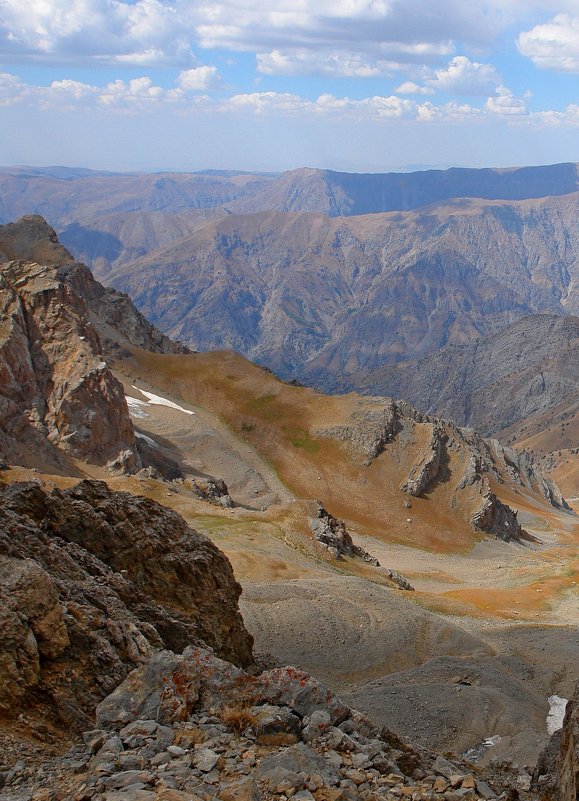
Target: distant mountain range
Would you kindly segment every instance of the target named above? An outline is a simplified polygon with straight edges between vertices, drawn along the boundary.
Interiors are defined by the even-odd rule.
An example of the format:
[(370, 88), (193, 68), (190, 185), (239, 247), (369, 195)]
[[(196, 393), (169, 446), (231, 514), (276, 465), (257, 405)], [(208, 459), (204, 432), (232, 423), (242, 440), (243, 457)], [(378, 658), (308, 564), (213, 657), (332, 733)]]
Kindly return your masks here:
[(557, 198), (509, 202), (470, 200), (408, 212), (332, 218), (320, 214), (272, 212), (231, 216), (210, 222), (183, 240), (112, 272), (109, 282), (131, 295), (141, 310), (162, 330), (197, 349), (230, 347), (269, 367), (285, 378), (297, 378), (332, 391), (341, 388), (349, 375), (431, 353), (448, 344), (459, 344), (498, 332), (518, 318), (535, 313), (579, 313), (577, 262), (579, 251), (579, 193)]

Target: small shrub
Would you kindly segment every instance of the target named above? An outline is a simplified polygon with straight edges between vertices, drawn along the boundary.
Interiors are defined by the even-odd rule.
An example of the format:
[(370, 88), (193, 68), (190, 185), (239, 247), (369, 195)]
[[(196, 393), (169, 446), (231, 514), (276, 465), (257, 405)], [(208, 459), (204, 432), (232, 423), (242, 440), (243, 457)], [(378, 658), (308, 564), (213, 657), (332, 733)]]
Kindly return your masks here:
[(245, 705), (224, 706), (221, 711), (221, 717), (224, 723), (237, 734), (241, 734), (250, 726), (255, 727), (257, 720), (250, 707)]

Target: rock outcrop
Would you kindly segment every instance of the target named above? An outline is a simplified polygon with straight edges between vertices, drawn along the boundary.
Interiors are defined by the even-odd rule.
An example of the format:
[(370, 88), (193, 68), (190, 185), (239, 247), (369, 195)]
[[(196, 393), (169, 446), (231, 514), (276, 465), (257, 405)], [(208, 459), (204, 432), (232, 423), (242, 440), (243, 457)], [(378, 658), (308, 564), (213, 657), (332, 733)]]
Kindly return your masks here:
[(517, 513), (508, 506), (500, 501), (490, 489), (488, 481), (485, 476), (482, 486), (482, 502), (480, 507), (473, 515), (471, 520), (473, 528), (493, 535), (498, 539), (506, 541), (519, 541), (532, 539), (530, 535), (522, 529), (517, 517)]
[(133, 472), (143, 466), (121, 386), (109, 369), (107, 359), (125, 345), (133, 345), (153, 352), (180, 353), (187, 350), (168, 339), (146, 321), (127, 296), (101, 286), (84, 265), (75, 262), (42, 217), (32, 215), (0, 228), (0, 453), (9, 461), (35, 467), (39, 459), (58, 465), (65, 463), (61, 451), (73, 458), (125, 472)]
[(320, 501), (317, 501), (317, 516), (311, 522), (311, 526), (315, 539), (324, 545), (332, 557), (338, 559), (345, 556), (359, 558), (366, 562), (375, 566), (380, 566), (379, 562), (362, 548), (354, 544), (344, 522), (336, 518), (324, 508)]
[(86, 727), (98, 701), (124, 679), (128, 671), (147, 660), (157, 649), (168, 648), (178, 651), (195, 642), (212, 647), (217, 654), (244, 666), (252, 661), (252, 639), (243, 626), (236, 602), (241, 591), (226, 557), (207, 538), (190, 529), (179, 515), (147, 499), (109, 490), (104, 482), (84, 481), (69, 490), (46, 492), (36, 483), (0, 485), (0, 627), (3, 634), (0, 655), (0, 709), (10, 717), (40, 704), (43, 718), (48, 710), (55, 719), (73, 728)]
[(564, 722), (561, 734), (559, 759), (557, 768), (559, 801), (576, 801), (579, 796), (579, 683), (575, 689), (574, 697), (567, 704)]
[(128, 295), (107, 287), (96, 281), (88, 268), (84, 264), (76, 263), (59, 266), (58, 279), (68, 285), (80, 296), (84, 299), (88, 307), (90, 318), (100, 333), (105, 353), (114, 353), (126, 343), (154, 353), (176, 354), (189, 352), (188, 348), (170, 339), (149, 323), (136, 308)]
[(532, 788), (541, 799), (548, 799), (552, 801), (576, 801), (579, 796), (579, 682), (576, 686), (573, 698), (567, 702), (563, 727), (554, 733), (539, 757), (532, 779)]
[(58, 277), (58, 268), (20, 261), (0, 264), (0, 304), (2, 312), (0, 335), (0, 454), (9, 462), (35, 466), (44, 459), (56, 464), (63, 462), (56, 448), (72, 457), (124, 471), (135, 471), (141, 464), (122, 387), (105, 362), (98, 332), (88, 319), (88, 309), (83, 299)]
[[(555, 508), (572, 512), (558, 487), (542, 473), (529, 457), (501, 444), (498, 440), (482, 438), (474, 429), (458, 427), (451, 422), (424, 415), (405, 402), (379, 397), (360, 397), (352, 407), (348, 417), (342, 425), (314, 428), (312, 432), (316, 437), (331, 438), (343, 443), (355, 461), (369, 467), (383, 456), (390, 455), (394, 464), (404, 466), (405, 478), (399, 486), (401, 491), (412, 497), (435, 497), (437, 483), (448, 484), (453, 492), (453, 509), (457, 506), (461, 496), (467, 498), (471, 509), (467, 518), (475, 531), (482, 531), (503, 540), (523, 541), (531, 539), (517, 521), (517, 514), (496, 496), (501, 486), (513, 486), (543, 497)], [(406, 505), (411, 509), (411, 502), (409, 498)]]
[(401, 428), (399, 408), (391, 398), (376, 397), (367, 399), (353, 412), (351, 420), (345, 425), (321, 428), (316, 431), (316, 436), (330, 437), (346, 442), (356, 452), (361, 452), (365, 455), (367, 464), (379, 456), (387, 443), (391, 442)]
[(442, 425), (433, 423), (431, 439), (419, 463), (413, 467), (407, 479), (401, 487), (403, 491), (413, 496), (421, 496), (439, 475), (445, 461), (446, 453), (445, 447), (447, 436)]

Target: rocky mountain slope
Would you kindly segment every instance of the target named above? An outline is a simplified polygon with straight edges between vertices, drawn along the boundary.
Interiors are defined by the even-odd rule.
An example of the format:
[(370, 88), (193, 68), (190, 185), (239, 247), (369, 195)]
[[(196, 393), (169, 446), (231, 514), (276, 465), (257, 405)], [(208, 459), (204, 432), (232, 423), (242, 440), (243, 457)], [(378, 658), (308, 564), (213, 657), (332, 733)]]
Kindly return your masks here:
[(273, 176), (211, 171), (204, 173), (118, 173), (60, 167), (46, 168), (14, 167), (0, 169), (0, 222), (5, 223), (25, 214), (39, 214), (55, 222), (60, 228), (75, 221), (94, 219), (117, 212), (150, 212), (163, 211), (177, 214), (186, 210), (216, 207), (256, 192), (273, 179)]
[(304, 168), (278, 175), (216, 172), (192, 173), (124, 174), (58, 167), (50, 168), (0, 168), (0, 224), (29, 213), (41, 214), (51, 221), (66, 246), (102, 277), (109, 271), (191, 234), (208, 219), (227, 215), (269, 210), (319, 212), (333, 217), (408, 210), (455, 198), (520, 199), (564, 195), (578, 190), (576, 164), (560, 164), (542, 167), (476, 170), (470, 169), (432, 170), (414, 173), (354, 174)]
[(579, 318), (571, 316), (530, 315), (492, 335), (459, 345), (447, 345), (435, 353), (421, 359), (384, 367), (351, 377), (342, 389), (354, 388), (374, 394), (396, 394), (431, 414), (451, 419), (461, 425), (471, 425), (485, 434), (530, 450), (551, 470), (555, 469), (572, 494), (577, 483), (579, 460), (574, 452), (577, 441), (579, 382)]
[(234, 201), (227, 207), (236, 213), (252, 213), (271, 210), (320, 212), (333, 217), (410, 210), (455, 198), (473, 198), (516, 200), (568, 194), (579, 190), (577, 164), (559, 164), (547, 166), (504, 169), (476, 169), (458, 168), (401, 173), (363, 174), (337, 172), (329, 170), (303, 168), (285, 173), (250, 196)]
[(267, 212), (228, 218), (210, 223), (181, 243), (116, 271), (110, 278), (114, 285), (130, 293), (139, 308), (163, 330), (199, 349), (230, 347), (288, 377), (297, 377), (331, 391), (350, 374), (430, 353), (447, 344), (459, 344), (497, 332), (518, 318), (534, 313), (572, 314), (578, 311), (576, 264), (579, 245), (577, 195), (512, 203), (472, 200), (410, 212), (334, 219), (315, 214)]
[(406, 362), (355, 376), (347, 388), (357, 387), (372, 394), (394, 394), (407, 400), (427, 413), (451, 419), (460, 425), (473, 426), (486, 435), (492, 435), (516, 423), (529, 422), (530, 418), (565, 401), (575, 400), (579, 389), (579, 318), (574, 316), (529, 315), (498, 332), (461, 345), (449, 345), (420, 360)]
[[(540, 793), (529, 793), (527, 779), (506, 766), (484, 771), (464, 759), (412, 746), (384, 727), (378, 727), (302, 671), (291, 668), (269, 670), (256, 677), (233, 667), (204, 649), (189, 647), (179, 656), (163, 650), (134, 672), (97, 707), (97, 729), (84, 732), (83, 742), (73, 747), (59, 763), (45, 764), (32, 775), (22, 764), (5, 773), (3, 800), (11, 801), (34, 789), (36, 793), (51, 794), (58, 789), (69, 797), (134, 799), (138, 801), (266, 801), (294, 797), (299, 801), (375, 801), (405, 797), (422, 801), (434, 797), (447, 801), (507, 798), (537, 799)], [(562, 736), (565, 744), (561, 749), (560, 801), (573, 801), (575, 786), (574, 726), (570, 715)]]

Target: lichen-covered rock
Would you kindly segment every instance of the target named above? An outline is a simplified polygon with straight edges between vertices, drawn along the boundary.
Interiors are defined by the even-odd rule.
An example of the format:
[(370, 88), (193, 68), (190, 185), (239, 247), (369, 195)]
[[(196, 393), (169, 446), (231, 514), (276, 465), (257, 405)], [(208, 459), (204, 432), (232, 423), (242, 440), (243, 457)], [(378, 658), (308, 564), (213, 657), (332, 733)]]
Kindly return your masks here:
[(188, 661), (170, 651), (163, 650), (154, 654), (143, 667), (132, 672), (114, 692), (100, 703), (97, 709), (97, 725), (101, 728), (121, 728), (136, 720), (155, 720), (161, 724), (165, 724), (187, 719), (199, 697), (200, 675)]
[(190, 529), (179, 515), (147, 499), (110, 491), (104, 482), (84, 481), (69, 490), (46, 493), (36, 482), (0, 486), (0, 668), (3, 678), (0, 688), (0, 705), (7, 714), (19, 713), (28, 703), (43, 703), (68, 725), (86, 727), (96, 704), (126, 677), (129, 670), (145, 662), (157, 650), (168, 647), (178, 652), (191, 643), (207, 644), (223, 656), (245, 666), (251, 661), (252, 639), (243, 626), (236, 602), (241, 591), (227, 559), (207, 538)]
[(276, 705), (285, 705), (297, 713), (300, 717), (311, 716), (313, 712), (320, 709), (326, 711), (329, 715), (332, 726), (342, 722), (348, 715), (350, 710), (337, 696), (318, 681), (304, 671), (291, 666), (273, 669), (262, 674), (258, 678), (257, 691), (260, 699)]

